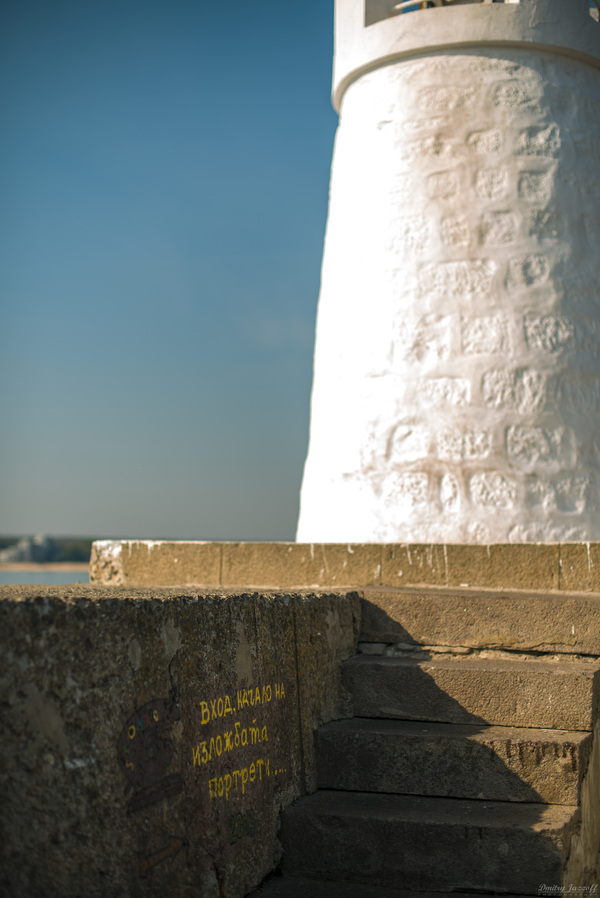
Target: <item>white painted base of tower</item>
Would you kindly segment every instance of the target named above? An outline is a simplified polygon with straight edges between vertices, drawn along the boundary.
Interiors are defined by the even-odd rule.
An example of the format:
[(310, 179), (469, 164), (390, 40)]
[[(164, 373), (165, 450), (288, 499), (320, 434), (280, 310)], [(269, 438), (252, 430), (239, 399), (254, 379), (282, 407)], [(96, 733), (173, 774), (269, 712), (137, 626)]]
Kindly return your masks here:
[(346, 89), (336, 143), (317, 326), (310, 443), (301, 496), (298, 541), (348, 541), (479, 542), (600, 540), (600, 174), (600, 69), (544, 52), (487, 49), (436, 54), (392, 63), (362, 75)]

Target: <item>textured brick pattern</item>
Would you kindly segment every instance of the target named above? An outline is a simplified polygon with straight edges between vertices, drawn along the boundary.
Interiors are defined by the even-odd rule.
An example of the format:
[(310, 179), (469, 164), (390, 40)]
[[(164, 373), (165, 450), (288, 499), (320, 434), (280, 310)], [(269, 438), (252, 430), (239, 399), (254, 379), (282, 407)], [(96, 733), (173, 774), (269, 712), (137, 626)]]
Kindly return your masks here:
[(600, 329), (599, 178), (596, 170), (600, 155), (600, 71), (564, 58), (516, 50), (450, 53), (397, 62), (362, 75), (344, 94), (332, 174), (332, 189), (318, 321), (310, 449), (303, 488), (298, 540), (307, 541), (520, 542), (600, 539), (599, 440), (595, 424), (600, 407)]

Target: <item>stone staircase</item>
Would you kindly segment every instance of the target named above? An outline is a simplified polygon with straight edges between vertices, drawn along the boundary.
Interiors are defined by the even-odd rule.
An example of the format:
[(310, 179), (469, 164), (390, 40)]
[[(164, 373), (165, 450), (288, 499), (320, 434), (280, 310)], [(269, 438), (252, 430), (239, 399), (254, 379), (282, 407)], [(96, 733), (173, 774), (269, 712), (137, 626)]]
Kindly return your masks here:
[(342, 679), (353, 700), (354, 718), (325, 724), (317, 733), (318, 790), (283, 812), (281, 834), (284, 851), (281, 870), (254, 894), (268, 898), (389, 898), (413, 895), (549, 895), (579, 887), (578, 895), (593, 894), (599, 880), (600, 824), (600, 742), (597, 723), (600, 688), (600, 596), (593, 594), (498, 592), (480, 590), (411, 588), (364, 591), (360, 653), (343, 664)]

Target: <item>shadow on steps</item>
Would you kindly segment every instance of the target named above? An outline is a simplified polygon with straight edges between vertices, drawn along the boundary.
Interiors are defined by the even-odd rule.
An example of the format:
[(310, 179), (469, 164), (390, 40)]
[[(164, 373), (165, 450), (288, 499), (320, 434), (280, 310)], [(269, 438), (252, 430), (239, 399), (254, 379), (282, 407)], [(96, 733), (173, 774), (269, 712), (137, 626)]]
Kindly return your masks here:
[(326, 725), (316, 734), (319, 763), (319, 790), (287, 809), (282, 818), (283, 878), (274, 877), (262, 891), (265, 896), (375, 898), (435, 894), (539, 894), (540, 885), (561, 885), (570, 844), (580, 818), (578, 806), (582, 773), (588, 765), (597, 672), (588, 662), (551, 662), (536, 657), (516, 660), (443, 656), (423, 649), (395, 620), (384, 620), (378, 608), (382, 629), (408, 648), (409, 656), (358, 655), (343, 665), (343, 680), (353, 699), (355, 718)]

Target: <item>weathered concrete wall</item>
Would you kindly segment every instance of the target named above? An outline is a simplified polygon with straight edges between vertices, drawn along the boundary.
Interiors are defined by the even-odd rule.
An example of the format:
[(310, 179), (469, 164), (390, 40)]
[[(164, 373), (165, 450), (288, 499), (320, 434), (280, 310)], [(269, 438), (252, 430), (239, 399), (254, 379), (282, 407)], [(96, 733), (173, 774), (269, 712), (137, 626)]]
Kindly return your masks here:
[(505, 589), (589, 591), (600, 592), (600, 543), (462, 545), (426, 544), (243, 543), (124, 540), (94, 542), (89, 574), (93, 583), (135, 586), (198, 585), (230, 588), (265, 587), (293, 588), (398, 587), (417, 585)]
[(164, 589), (74, 587), (4, 587), (0, 589), (1, 715), (0, 739), (2, 812), (0, 847), (0, 893), (17, 898), (34, 896), (199, 896), (203, 898), (240, 898), (260, 882), (277, 862), (280, 852), (277, 834), (279, 810), (301, 794), (316, 789), (313, 732), (321, 722), (346, 715), (339, 663), (355, 650), (361, 605), (356, 594), (233, 593)]

